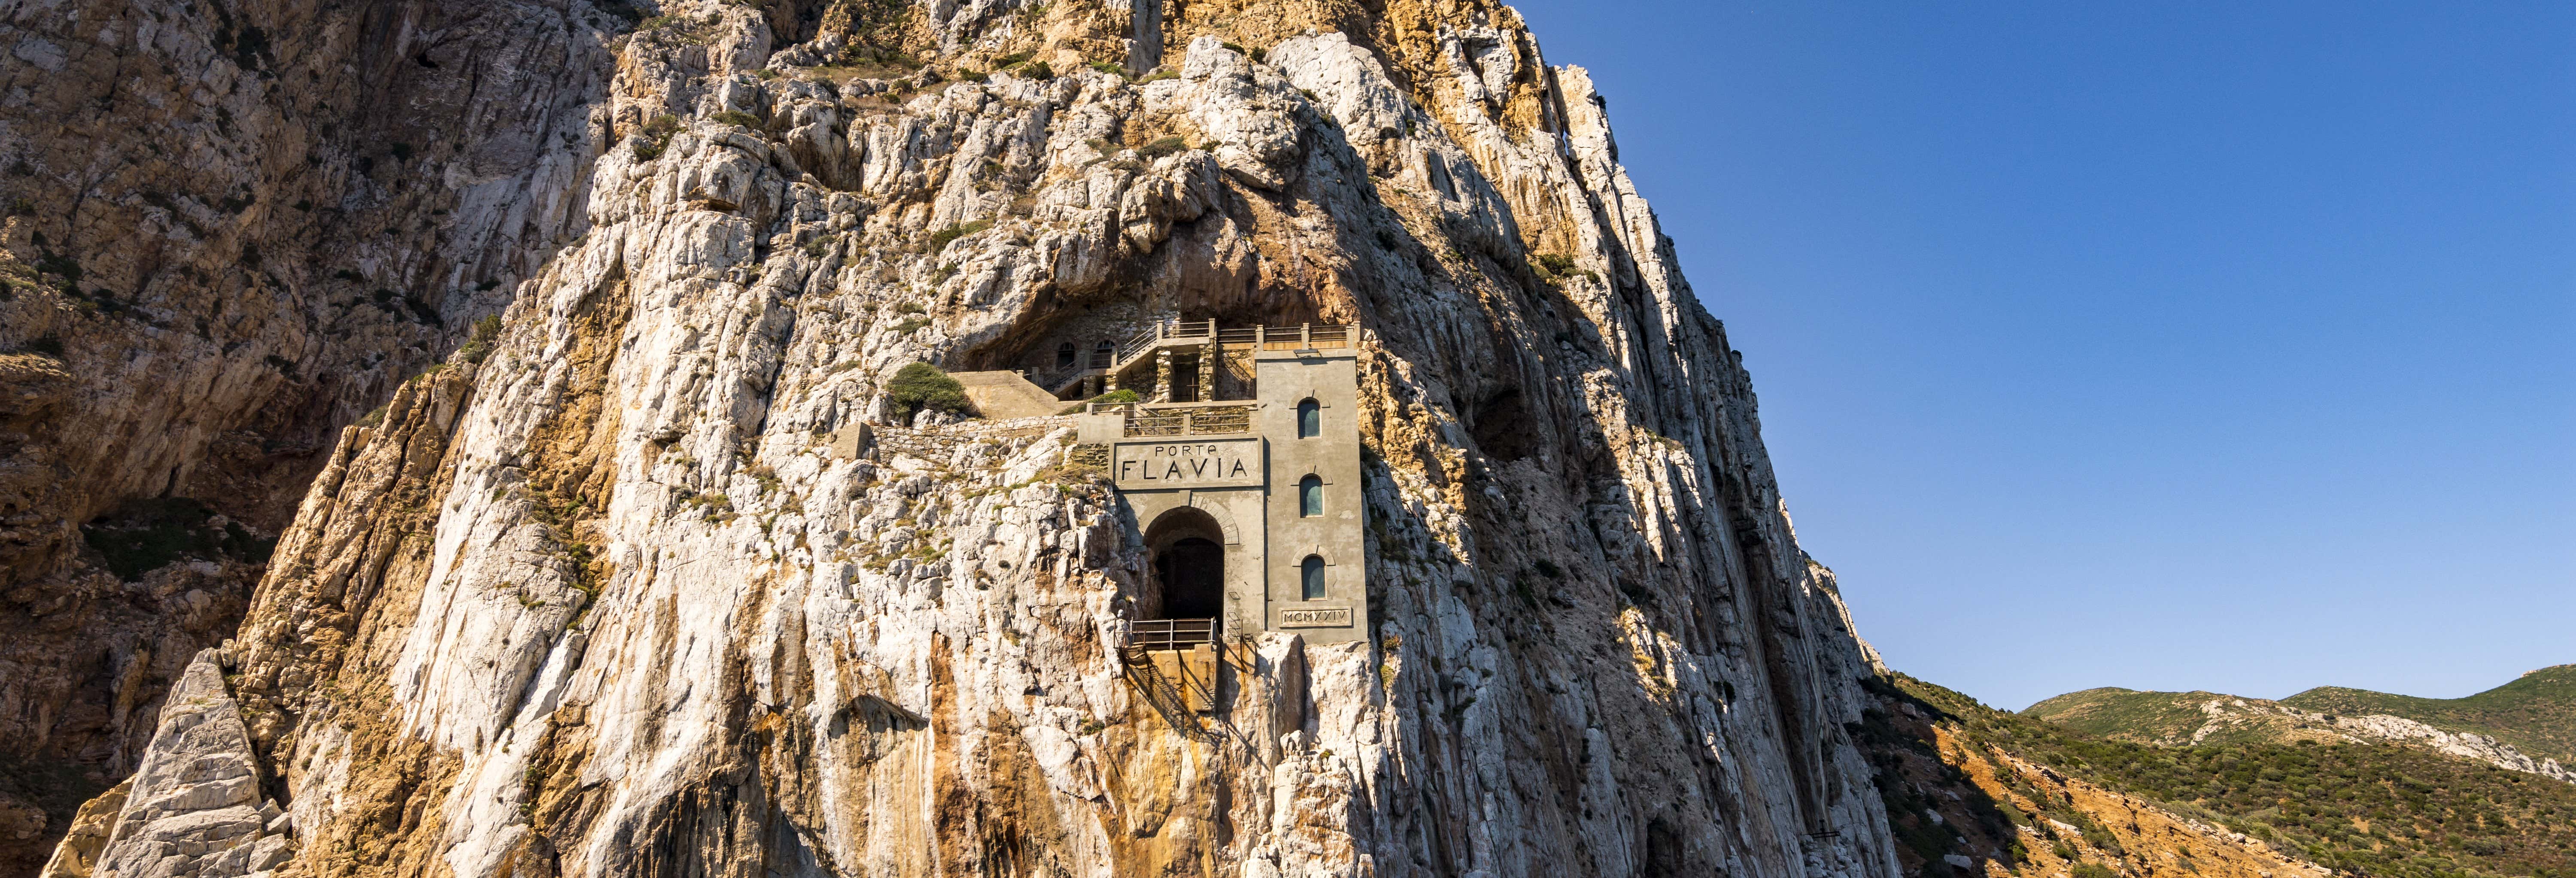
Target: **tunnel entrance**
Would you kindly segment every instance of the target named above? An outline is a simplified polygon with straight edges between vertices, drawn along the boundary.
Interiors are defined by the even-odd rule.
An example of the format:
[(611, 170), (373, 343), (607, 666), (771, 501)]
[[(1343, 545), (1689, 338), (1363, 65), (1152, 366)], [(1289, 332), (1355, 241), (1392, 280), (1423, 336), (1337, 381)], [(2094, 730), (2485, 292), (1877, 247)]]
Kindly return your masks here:
[(1211, 516), (1198, 509), (1185, 507), (1165, 512), (1148, 532), (1147, 543), (1154, 548), (1153, 564), (1160, 606), (1153, 619), (1212, 619), (1222, 614), (1224, 603), (1224, 551), (1222, 530)]
[(1207, 539), (1193, 537), (1177, 541), (1157, 558), (1156, 567), (1163, 580), (1165, 618), (1212, 618), (1220, 614), (1222, 607), (1223, 547)]

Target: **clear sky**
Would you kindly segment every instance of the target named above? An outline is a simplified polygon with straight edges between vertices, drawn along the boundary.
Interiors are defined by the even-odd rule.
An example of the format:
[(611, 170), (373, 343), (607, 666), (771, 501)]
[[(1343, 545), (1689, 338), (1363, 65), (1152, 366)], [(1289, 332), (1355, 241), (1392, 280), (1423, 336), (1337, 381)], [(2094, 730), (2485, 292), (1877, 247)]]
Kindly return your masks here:
[(1859, 624), (1895, 668), (2008, 708), (2080, 688), (2203, 689), (2270, 698), (2329, 683), (2441, 698), (2467, 695), (2543, 665), (2576, 662), (2576, 3), (1625, 2), (1525, 0), (1549, 62), (1588, 67), (1606, 96), (1625, 162), (1677, 243), (1684, 268), (1753, 371), (1767, 443), (1806, 548), (1838, 572)]

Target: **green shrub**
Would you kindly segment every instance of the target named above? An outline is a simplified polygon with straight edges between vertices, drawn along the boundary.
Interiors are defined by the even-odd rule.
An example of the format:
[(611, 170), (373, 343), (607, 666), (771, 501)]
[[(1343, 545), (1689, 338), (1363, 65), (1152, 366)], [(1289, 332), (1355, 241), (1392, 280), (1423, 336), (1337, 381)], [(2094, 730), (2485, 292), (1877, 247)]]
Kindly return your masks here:
[(1055, 75), (1050, 65), (1044, 61), (1038, 61), (1029, 64), (1020, 71), (1024, 77), (1034, 80), (1051, 80)]
[(994, 224), (989, 220), (977, 220), (947, 228), (933, 234), (930, 243), (934, 250), (941, 249), (960, 237), (977, 233), (988, 229)]
[(263, 563), (273, 551), (275, 540), (263, 539), (232, 522), (214, 523), (215, 512), (192, 498), (176, 497), (137, 501), (82, 528), (85, 542), (102, 554), (109, 569), (125, 581), (138, 581), (144, 574), (181, 560), (225, 558)]
[(992, 63), (995, 69), (1005, 69), (1026, 62), (1032, 57), (1032, 53), (1023, 51), (1009, 54), (995, 59)]
[(989, 77), (986, 73), (970, 68), (959, 68), (958, 75), (961, 80), (979, 83), (987, 82)]
[(1124, 67), (1116, 62), (1101, 61), (1095, 61), (1088, 64), (1091, 69), (1101, 73), (1124, 76)]
[(502, 327), (501, 318), (497, 315), (488, 315), (475, 322), (471, 338), (459, 348), (459, 353), (467, 362), (478, 364), (484, 361), (489, 354), (491, 343), (496, 340)]
[(2084, 862), (2073, 865), (2071, 872), (2072, 878), (2121, 878), (2116, 872), (2109, 868), (2099, 864), (2090, 862)]
[(924, 408), (960, 414), (969, 410), (970, 405), (959, 383), (937, 367), (924, 363), (914, 363), (901, 368), (887, 385), (889, 397), (899, 417), (907, 421)]
[(1179, 74), (1169, 70), (1164, 70), (1144, 76), (1136, 82), (1141, 85), (1165, 80), (1178, 78)]
[(666, 114), (655, 117), (644, 124), (641, 133), (643, 138), (632, 147), (635, 158), (640, 161), (650, 161), (659, 157), (667, 147), (669, 140), (682, 127), (678, 117)]
[(1534, 272), (1545, 282), (1555, 284), (1577, 275), (1598, 279), (1597, 275), (1591, 271), (1578, 268), (1573, 258), (1562, 254), (1544, 253), (1530, 256), (1530, 264)]
[(1057, 412), (1058, 415), (1067, 415), (1080, 413), (1091, 403), (1137, 403), (1141, 398), (1137, 392), (1131, 389), (1118, 389), (1104, 393), (1085, 401), (1076, 403)]
[(1151, 142), (1137, 150), (1140, 157), (1150, 160), (1177, 153), (1190, 148), (1185, 139), (1178, 136), (1167, 136)]
[(728, 110), (715, 113), (708, 116), (712, 120), (720, 123), (754, 129), (762, 128), (762, 121), (757, 117), (745, 112)]

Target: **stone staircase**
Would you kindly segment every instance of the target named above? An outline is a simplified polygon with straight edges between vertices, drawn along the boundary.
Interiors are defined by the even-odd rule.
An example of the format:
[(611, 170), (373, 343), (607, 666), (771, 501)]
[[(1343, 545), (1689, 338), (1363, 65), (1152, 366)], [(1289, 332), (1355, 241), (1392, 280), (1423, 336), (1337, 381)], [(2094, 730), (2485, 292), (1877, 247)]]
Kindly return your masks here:
[(1002, 420), (1056, 415), (1068, 404), (1014, 371), (952, 372), (949, 377), (957, 380), (974, 406), (987, 420)]

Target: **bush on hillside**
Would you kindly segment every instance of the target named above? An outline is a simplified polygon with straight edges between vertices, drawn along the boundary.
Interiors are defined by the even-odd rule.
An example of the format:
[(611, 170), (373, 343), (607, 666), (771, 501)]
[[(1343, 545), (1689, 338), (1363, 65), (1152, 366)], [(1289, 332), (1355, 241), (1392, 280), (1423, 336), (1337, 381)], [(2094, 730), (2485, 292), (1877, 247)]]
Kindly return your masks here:
[(497, 338), (502, 328), (502, 322), (499, 315), (488, 315), (475, 322), (471, 337), (457, 352), (466, 362), (480, 364), (488, 357), (492, 344)]
[(901, 368), (889, 383), (887, 389), (898, 418), (907, 422), (919, 411), (929, 409), (953, 413), (965, 413), (971, 408), (961, 384), (936, 367), (925, 363), (914, 363)]
[(1134, 389), (1116, 389), (1082, 402), (1076, 403), (1058, 412), (1059, 416), (1080, 413), (1091, 403), (1134, 403), (1140, 401), (1140, 396)]

